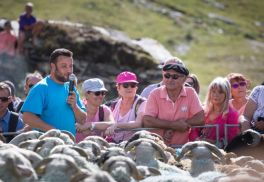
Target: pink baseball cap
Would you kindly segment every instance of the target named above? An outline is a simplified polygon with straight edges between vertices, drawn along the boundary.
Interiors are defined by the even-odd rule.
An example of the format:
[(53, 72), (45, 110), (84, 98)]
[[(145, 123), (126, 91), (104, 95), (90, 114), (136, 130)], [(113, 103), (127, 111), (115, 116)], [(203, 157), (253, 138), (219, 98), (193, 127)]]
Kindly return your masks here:
[(134, 73), (127, 71), (125, 71), (121, 73), (116, 77), (116, 81), (118, 84), (125, 83), (129, 82), (138, 83), (137, 78), (137, 77)]

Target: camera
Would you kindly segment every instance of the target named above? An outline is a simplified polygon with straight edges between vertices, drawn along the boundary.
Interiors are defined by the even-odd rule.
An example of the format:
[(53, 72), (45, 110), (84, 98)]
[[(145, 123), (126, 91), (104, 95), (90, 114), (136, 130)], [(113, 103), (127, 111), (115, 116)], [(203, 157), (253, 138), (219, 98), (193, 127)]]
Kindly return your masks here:
[(257, 121), (264, 121), (264, 117), (258, 117)]

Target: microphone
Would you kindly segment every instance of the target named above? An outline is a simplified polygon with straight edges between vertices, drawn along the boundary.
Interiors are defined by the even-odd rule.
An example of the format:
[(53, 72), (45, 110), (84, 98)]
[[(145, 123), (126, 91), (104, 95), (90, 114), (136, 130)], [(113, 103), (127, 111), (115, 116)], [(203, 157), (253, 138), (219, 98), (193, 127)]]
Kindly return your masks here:
[(73, 91), (75, 83), (75, 82), (76, 77), (73, 73), (69, 75), (69, 96), (72, 91)]

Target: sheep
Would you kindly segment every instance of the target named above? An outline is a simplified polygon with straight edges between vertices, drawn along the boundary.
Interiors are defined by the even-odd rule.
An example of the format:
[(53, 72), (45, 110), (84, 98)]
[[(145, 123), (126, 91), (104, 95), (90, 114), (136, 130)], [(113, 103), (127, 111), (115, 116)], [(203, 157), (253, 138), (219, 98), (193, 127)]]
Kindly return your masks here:
[(36, 174), (31, 164), (28, 159), (18, 152), (13, 150), (10, 147), (9, 149), (0, 151), (0, 177), (3, 181), (16, 182), (33, 182), (37, 180), (38, 179)]
[(87, 161), (89, 158), (87, 154), (83, 149), (76, 146), (64, 145), (58, 145), (60, 146), (56, 146), (50, 151), (50, 155), (58, 153), (65, 154), (70, 156), (74, 159), (76, 163), (80, 168), (85, 169), (89, 171), (94, 172), (99, 170), (99, 167), (95, 164), (91, 163)]
[(52, 149), (54, 147), (58, 145), (64, 145), (64, 141), (62, 139), (53, 137), (49, 137), (45, 138), (39, 141), (36, 145), (33, 150), (34, 151), (39, 154), (43, 157), (47, 157)]
[(67, 131), (61, 130), (63, 131), (56, 129), (52, 129), (50, 130), (49, 130), (41, 136), (38, 138), (41, 140), (47, 137), (57, 137), (63, 140), (65, 144), (73, 145), (75, 142), (75, 138), (72, 134)]
[[(101, 153), (100, 145), (93, 141), (89, 140), (87, 140), (79, 142), (76, 146), (80, 147), (90, 156), (89, 161), (90, 161), (94, 162)], [(93, 154), (93, 156), (90, 155)]]
[(29, 150), (34, 151), (34, 149), (36, 146), (40, 141), (39, 139), (34, 139), (30, 140), (24, 141), (20, 143), (19, 143), (18, 147), (21, 148)]
[(9, 143), (14, 145), (18, 146), (21, 142), (34, 139), (38, 139), (43, 133), (42, 133), (38, 131), (27, 131), (29, 132), (22, 133), (13, 138)]
[[(186, 174), (184, 175), (189, 175), (188, 173), (182, 170), (175, 166), (167, 164), (167, 158), (161, 147), (153, 141), (149, 139), (143, 138), (136, 140), (128, 144), (125, 149), (126, 152), (130, 152), (130, 154), (132, 154), (131, 150), (133, 149), (135, 154), (134, 155), (135, 160), (137, 165), (146, 166), (156, 168), (163, 174), (175, 173)], [(156, 160), (156, 158), (160, 159), (163, 161)]]
[(177, 165), (178, 165), (176, 159), (175, 161), (176, 157), (175, 149), (174, 149), (170, 147), (165, 144), (163, 138), (159, 135), (155, 133), (151, 133), (151, 132), (144, 130), (140, 130), (142, 131), (138, 131), (132, 135), (130, 139), (126, 142), (126, 144), (124, 148), (130, 143), (138, 139), (143, 138), (153, 140), (156, 144), (160, 145), (163, 150), (165, 153), (168, 159), (168, 164)]
[[(167, 162), (167, 158), (162, 148), (153, 141), (149, 139), (141, 138), (130, 143), (125, 147), (125, 151), (128, 152), (135, 147), (136, 147), (135, 152), (135, 158), (137, 165), (145, 165), (145, 166), (158, 168), (158, 162), (155, 160), (153, 160), (154, 157), (158, 157), (162, 159), (165, 163)], [(147, 154), (147, 156), (143, 155), (146, 154)]]
[(52, 154), (43, 160), (35, 167), (35, 171), (37, 172), (40, 181), (48, 181), (65, 182), (69, 182), (70, 180), (73, 176), (81, 171), (76, 164), (74, 160), (71, 156), (63, 154)]
[(118, 182), (130, 182), (131, 180), (131, 175), (135, 180), (139, 180), (143, 179), (136, 167), (136, 166), (135, 162), (131, 159), (127, 157), (123, 156), (112, 156), (114, 157), (110, 157), (104, 164), (102, 168), (103, 170), (108, 171), (113, 178)]
[(97, 163), (101, 168), (105, 162), (106, 161), (110, 158), (114, 156), (126, 156), (126, 154), (123, 149), (122, 149), (118, 147), (111, 147), (107, 149), (106, 150), (106, 151), (102, 153), (102, 155), (98, 158)]
[(109, 143), (104, 139), (102, 137), (98, 136), (88, 136), (83, 140), (86, 141), (90, 141), (88, 140), (96, 142), (98, 145), (99, 143), (100, 148), (104, 150), (105, 149), (110, 147)]
[(224, 162), (224, 157), (220, 150), (214, 145), (204, 141), (196, 141), (192, 142), (189, 142), (184, 145), (183, 146), (180, 154), (179, 155), (177, 159), (178, 161), (186, 155), (187, 155), (187, 157), (192, 159), (191, 164), (190, 174), (193, 176), (197, 176), (202, 173), (208, 171), (215, 171), (215, 165), (214, 161), (215, 159), (221, 162)]
[(263, 150), (264, 146), (264, 142), (262, 138), (264, 138), (258, 132), (251, 129), (249, 129), (245, 131), (240, 135), (236, 137), (226, 146), (224, 150), (227, 152), (232, 152), (236, 154), (238, 156), (251, 156), (259, 160), (264, 160)]

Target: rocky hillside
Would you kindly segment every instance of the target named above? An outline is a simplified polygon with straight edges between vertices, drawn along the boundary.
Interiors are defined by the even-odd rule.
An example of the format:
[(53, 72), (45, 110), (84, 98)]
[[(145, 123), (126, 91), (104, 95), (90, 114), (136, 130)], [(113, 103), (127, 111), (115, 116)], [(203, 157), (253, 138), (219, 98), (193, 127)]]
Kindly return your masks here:
[[(48, 0), (43, 1), (33, 0), (34, 6), (34, 13), (39, 19), (46, 20), (57, 20), (71, 22), (77, 22), (88, 27), (102, 27), (105, 29), (97, 28), (92, 30), (71, 32), (66, 36), (67, 31), (61, 38), (55, 38), (56, 42), (60, 42), (64, 45), (70, 47), (70, 41), (77, 45), (73, 47), (77, 59), (89, 61), (80, 61), (80, 65), (84, 63), (93, 60), (98, 67), (103, 69), (107, 65), (114, 66), (105, 70), (99, 74), (105, 73), (109, 70), (115, 70), (112, 75), (119, 69), (132, 69), (141, 74), (140, 78), (142, 79), (143, 83), (151, 81), (155, 83), (154, 74), (143, 71), (146, 65), (150, 66), (148, 70), (152, 67), (152, 63), (156, 62), (161, 56), (147, 54), (142, 52), (142, 45), (140, 50), (134, 43), (132, 47), (130, 42), (139, 41), (135, 44), (140, 45), (144, 39), (146, 45), (148, 38), (159, 41), (171, 54), (182, 58), (192, 72), (197, 74), (202, 86), (201, 91), (201, 97), (203, 97), (210, 81), (217, 76), (224, 76), (231, 72), (240, 72), (246, 75), (252, 82), (252, 86), (256, 85), (263, 81), (264, 75), (264, 1), (254, 0), (249, 1), (245, 0), (140, 0), (89, 0), (85, 1), (79, 0), (60, 0), (56, 1)], [(23, 11), (24, 1), (9, 0), (0, 2), (0, 12), (4, 12), (0, 16), (12, 19), (17, 19), (19, 13)], [(46, 49), (39, 55), (34, 60), (47, 56), (51, 48), (55, 44), (51, 43), (51, 37), (44, 41), (50, 49)], [(76, 64), (76, 69), (82, 80), (86, 65), (78, 67), (78, 69)], [(102, 34), (96, 39), (91, 39), (90, 34), (95, 31)], [(109, 33), (114, 40), (107, 43), (104, 41), (109, 39)], [(93, 45), (87, 51), (86, 47), (88, 42)], [(128, 45), (122, 45), (120, 38)], [(135, 60), (143, 60), (140, 65)], [(105, 65), (106, 57), (110, 58)], [(131, 50), (136, 56), (131, 56)], [(113, 80), (110, 75), (107, 80)], [(152, 49), (152, 53), (161, 51), (156, 51)], [(92, 71), (94, 67), (88, 66)], [(116, 34), (116, 32), (124, 32), (120, 34)], [(86, 56), (80, 56), (87, 52)], [(156, 57), (153, 60), (149, 57)], [(82, 38), (85, 33), (86, 38)], [(131, 36), (131, 40), (126, 38)], [(136, 64), (131, 67), (131, 63)], [(101, 53), (107, 53), (102, 56)], [(130, 59), (121, 59), (125, 57)], [(94, 40), (98, 40), (97, 44)]]

